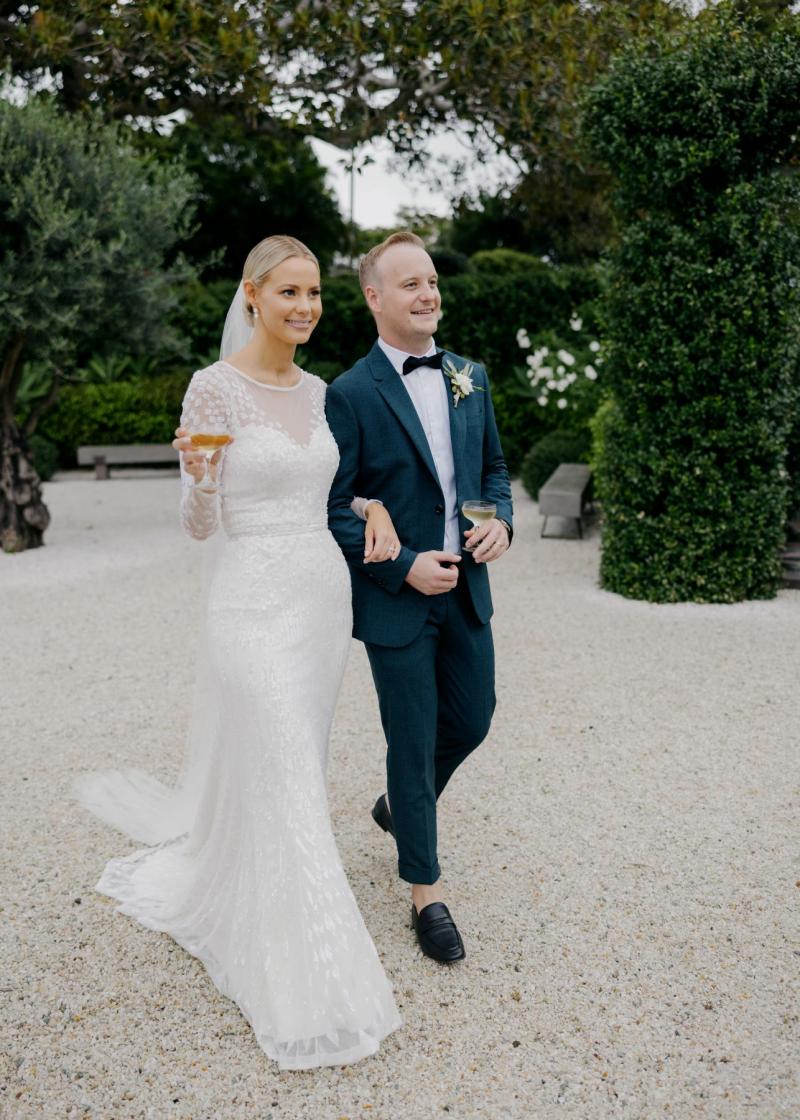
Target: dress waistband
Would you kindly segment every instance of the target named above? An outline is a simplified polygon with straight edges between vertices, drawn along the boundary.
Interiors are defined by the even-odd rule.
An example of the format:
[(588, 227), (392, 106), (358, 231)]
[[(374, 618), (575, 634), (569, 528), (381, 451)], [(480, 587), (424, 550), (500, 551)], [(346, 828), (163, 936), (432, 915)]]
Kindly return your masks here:
[(225, 528), (229, 539), (233, 540), (242, 538), (261, 537), (265, 539), (276, 537), (313, 534), (328, 531), (328, 526), (326, 522), (312, 525), (296, 526), (270, 525), (272, 526), (255, 525), (248, 527), (238, 527), (234, 529)]

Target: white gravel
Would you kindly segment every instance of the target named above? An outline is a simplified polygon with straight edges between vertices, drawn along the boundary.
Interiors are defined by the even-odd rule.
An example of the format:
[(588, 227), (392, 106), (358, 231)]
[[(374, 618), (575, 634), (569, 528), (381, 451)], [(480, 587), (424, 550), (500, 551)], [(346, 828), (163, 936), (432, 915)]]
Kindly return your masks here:
[(177, 770), (188, 707), (198, 574), (197, 551), (177, 530), (175, 478), (119, 478), (103, 484), (74, 476), (46, 486), (54, 521), (43, 550), (0, 558), (2, 803), (0, 1115), (11, 1117), (351, 1120), (644, 1118), (780, 1120), (800, 1115), (798, 1068), (798, 665), (800, 661), (800, 594), (783, 591), (775, 601), (727, 606), (656, 606), (625, 601), (597, 589), (598, 541), (540, 540), (536, 507), (517, 489), (517, 536), (494, 574), (499, 706), (491, 737), (461, 770), (441, 805), (441, 854), (451, 907), (466, 939), (465, 965), (442, 969), (416, 951), (391, 846), (368, 816), (372, 800), (384, 788), (382, 736), (366, 657), (354, 644), (336, 720), (331, 766), (331, 801), (341, 852), (364, 915), (394, 986), (405, 1022), (374, 1058), (344, 1069), (280, 1074), (257, 1047), (236, 1007), (218, 995), (199, 964), (171, 942), (121, 916), (91, 888), (106, 860), (134, 846), (69, 800), (70, 779), (82, 769), (133, 764), (169, 777)]

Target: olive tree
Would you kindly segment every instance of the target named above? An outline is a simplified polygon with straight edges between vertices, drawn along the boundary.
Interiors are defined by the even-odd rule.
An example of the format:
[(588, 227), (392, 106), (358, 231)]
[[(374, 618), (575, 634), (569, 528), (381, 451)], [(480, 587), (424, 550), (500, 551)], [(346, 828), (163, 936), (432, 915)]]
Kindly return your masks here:
[[(191, 180), (177, 164), (157, 164), (133, 152), (117, 129), (85, 116), (67, 117), (47, 100), (32, 99), (21, 107), (0, 100), (0, 253), (4, 262), (0, 278), (0, 547), (9, 553), (41, 545), (49, 517), (26, 443), (39, 417), (54, 400), (60, 387), (89, 355), (110, 346), (136, 352), (169, 348), (177, 342), (167, 320), (182, 283), (189, 278), (189, 269), (172, 249), (188, 229)], [(23, 432), (17, 420), (17, 404), (25, 362), (33, 362), (47, 385)]]

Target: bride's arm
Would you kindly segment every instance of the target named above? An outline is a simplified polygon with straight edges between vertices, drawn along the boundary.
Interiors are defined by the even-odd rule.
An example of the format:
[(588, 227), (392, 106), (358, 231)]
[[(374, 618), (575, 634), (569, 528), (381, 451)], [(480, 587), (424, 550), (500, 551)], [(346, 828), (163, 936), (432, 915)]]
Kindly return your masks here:
[(361, 519), (366, 521), (365, 534), (364, 563), (378, 563), (387, 560), (395, 560), (400, 550), (400, 541), (389, 513), (379, 499), (354, 497), (351, 503), (351, 510)]

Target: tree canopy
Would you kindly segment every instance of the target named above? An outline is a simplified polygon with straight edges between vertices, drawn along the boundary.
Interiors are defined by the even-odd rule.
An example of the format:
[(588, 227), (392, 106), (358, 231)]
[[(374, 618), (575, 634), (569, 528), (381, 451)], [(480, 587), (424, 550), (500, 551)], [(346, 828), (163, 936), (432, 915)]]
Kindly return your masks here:
[(673, 24), (684, 17), (681, 0), (642, 0), (624, 5), (608, 0), (589, 5), (572, 0), (546, 0), (533, 6), (528, 0), (348, 0), (282, 0), (245, 5), (238, 0), (175, 0), (145, 4), (120, 4), (106, 0), (40, 0), (39, 4), (5, 3), (2, 16), (4, 46), (13, 72), (33, 81), (46, 71), (56, 79), (61, 99), (70, 110), (99, 103), (114, 118), (161, 118), (181, 110), (203, 119), (209, 114), (235, 113), (253, 129), (273, 131), (290, 122), (308, 133), (348, 149), (377, 135), (387, 136), (397, 148), (413, 154), (423, 133), (459, 121), (532, 160), (574, 135), (573, 98), (619, 45), (654, 23)]
[(325, 269), (346, 242), (346, 229), (334, 196), (326, 184), (326, 172), (306, 139), (286, 128), (282, 134), (266, 135), (249, 130), (238, 118), (220, 115), (200, 125), (192, 118), (177, 126), (168, 136), (147, 136), (145, 146), (159, 155), (178, 159), (192, 175), (196, 185), (193, 194), (195, 226), (180, 248), (194, 261), (204, 265), (204, 279), (239, 276), (248, 251), (262, 238), (274, 233), (289, 232), (311, 246)]
[(126, 143), (119, 129), (90, 119), (66, 116), (47, 101), (31, 100), (21, 108), (0, 100), (0, 255), (4, 262), (0, 277), (0, 421), (0, 545), (10, 551), (39, 544), (48, 519), (16, 423), (15, 406), (25, 359), (35, 359), (49, 379), (50, 389), (40, 404), (46, 406), (79, 362), (107, 347), (133, 352), (176, 344), (168, 318), (192, 272), (174, 253), (175, 244), (188, 232), (191, 182), (180, 166), (143, 159)]

